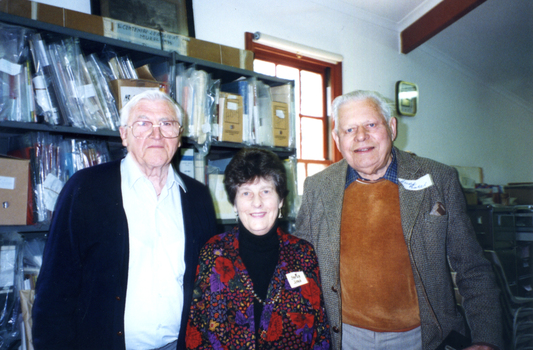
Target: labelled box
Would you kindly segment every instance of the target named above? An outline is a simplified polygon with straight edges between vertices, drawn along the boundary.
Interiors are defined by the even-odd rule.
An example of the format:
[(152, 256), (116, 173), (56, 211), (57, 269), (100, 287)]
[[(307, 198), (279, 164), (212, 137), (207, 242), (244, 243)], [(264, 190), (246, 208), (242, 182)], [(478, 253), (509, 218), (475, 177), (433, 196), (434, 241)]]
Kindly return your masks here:
[(29, 160), (0, 156), (0, 225), (27, 225), (28, 194)]
[(289, 147), (289, 111), (287, 103), (272, 101), (273, 126), (274, 142), (274, 146), (281, 147)]
[(140, 93), (147, 90), (159, 90), (168, 93), (168, 84), (163, 82), (159, 82), (150, 80), (132, 79), (119, 79), (110, 81), (110, 85), (113, 92), (116, 100), (117, 108), (120, 110), (131, 98)]
[(103, 28), (104, 36), (119, 40), (133, 43), (157, 49), (162, 49), (162, 44), (161, 40), (162, 32), (153, 29), (106, 17), (102, 17), (103, 21)]
[(243, 100), (242, 96), (235, 94), (220, 92), (219, 103), (219, 141), (235, 142), (239, 143), (243, 142)]

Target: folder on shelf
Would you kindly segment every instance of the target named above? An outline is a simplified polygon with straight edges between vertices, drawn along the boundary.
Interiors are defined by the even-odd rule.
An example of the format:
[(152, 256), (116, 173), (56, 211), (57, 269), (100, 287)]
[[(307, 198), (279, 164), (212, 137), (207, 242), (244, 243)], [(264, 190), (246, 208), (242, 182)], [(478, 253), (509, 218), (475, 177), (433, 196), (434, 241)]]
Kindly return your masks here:
[(251, 126), (252, 111), (254, 105), (253, 92), (251, 87), (249, 87), (249, 82), (246, 80), (237, 80), (231, 83), (221, 84), (221, 91), (237, 94), (243, 97), (243, 138), (242, 142), (247, 143), (252, 143), (253, 141)]
[(209, 186), (214, 205), (217, 218), (222, 219), (235, 219), (236, 217), (233, 208), (227, 197), (223, 182), (224, 176), (223, 174), (209, 174), (208, 178)]
[(255, 143), (259, 145), (268, 146), (274, 146), (274, 139), (272, 130), (272, 100), (270, 87), (257, 79), (251, 78), (253, 87), (255, 102), (253, 113), (253, 129), (255, 136)]
[(0, 157), (0, 202), (2, 205), (0, 208), (0, 223), (3, 225), (26, 225), (27, 221), (28, 189), (29, 160), (4, 157)]
[[(285, 84), (279, 86), (271, 87), (271, 92), (273, 104), (274, 144), (275, 146), (284, 147), (295, 147), (295, 132), (294, 128), (295, 122), (295, 117), (290, 108), (292, 96), (292, 86), (289, 84)], [(284, 110), (284, 120), (276, 120), (276, 109), (277, 111)], [(279, 114), (278, 118), (282, 119), (280, 112), (277, 112)], [(281, 129), (282, 125), (283, 123), (286, 129)], [(281, 107), (283, 103), (287, 107)], [(283, 131), (283, 134), (278, 132)]]
[(281, 102), (272, 102), (273, 133), (274, 137), (274, 146), (281, 147), (289, 147), (289, 115), (288, 104)]
[(219, 140), (224, 141), (241, 143), (243, 140), (243, 127), (242, 123), (243, 117), (243, 100), (242, 96), (234, 94), (221, 92), (219, 99), (219, 119), (218, 123), (219, 127)]

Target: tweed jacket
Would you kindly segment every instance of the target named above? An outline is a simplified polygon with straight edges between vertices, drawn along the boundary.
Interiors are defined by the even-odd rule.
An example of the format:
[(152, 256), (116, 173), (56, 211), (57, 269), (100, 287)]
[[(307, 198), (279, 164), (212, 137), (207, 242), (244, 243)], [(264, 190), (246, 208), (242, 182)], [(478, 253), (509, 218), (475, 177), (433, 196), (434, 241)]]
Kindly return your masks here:
[[(398, 179), (415, 180), (429, 173), (434, 184), (421, 190), (408, 190), (399, 183), (400, 210), (403, 231), (410, 259), (418, 297), (422, 332), (422, 345), (424, 350), (435, 349), (452, 329), (465, 334), (465, 321), (457, 308), (450, 271), (450, 266), (456, 273), (456, 281), (460, 294), (464, 299), (463, 304), (470, 328), (473, 342), (484, 342), (502, 348), (501, 311), (499, 301), (499, 293), (490, 264), (483, 256), (482, 250), (477, 242), (471, 222), (466, 212), (466, 204), (455, 169), (437, 162), (395, 149), (398, 167)], [(323, 280), (326, 308), (332, 331), (332, 349), (341, 349), (342, 329), (341, 293), (339, 271), (339, 250), (341, 215), (348, 163), (343, 160), (330, 166), (323, 171), (306, 179), (301, 207), (297, 218), (296, 235), (310, 241), (316, 249)], [(445, 209), (444, 215), (433, 215), (431, 211), (439, 201)]]
[[(66, 184), (60, 194), (57, 202), (45, 248), (42, 266), (37, 282), (35, 302), (33, 308), (33, 343), (36, 350), (112, 349), (125, 350), (124, 329), (124, 318), (129, 256), (128, 222), (122, 205), (120, 160), (77, 171)], [(205, 242), (216, 233), (216, 220), (212, 200), (206, 187), (190, 177), (180, 174), (187, 190), (180, 189), (185, 236), (185, 262), (183, 311), (180, 331), (178, 348), (183, 349), (185, 345), (185, 332), (199, 251)]]
[[(242, 349), (251, 350), (256, 349), (256, 342), (254, 314), (254, 299), (251, 280), (239, 254), (239, 231), (236, 229), (213, 237), (201, 251), (186, 339), (187, 349)], [(272, 349), (325, 350), (330, 348), (330, 335), (320, 285), (319, 267), (313, 247), (307, 242), (285, 233), (278, 228), (279, 245), (279, 256), (278, 263), (269, 285), (259, 327), (260, 338), (258, 344), (260, 349)], [(303, 272), (307, 280), (306, 284), (291, 286), (286, 275), (295, 272)]]

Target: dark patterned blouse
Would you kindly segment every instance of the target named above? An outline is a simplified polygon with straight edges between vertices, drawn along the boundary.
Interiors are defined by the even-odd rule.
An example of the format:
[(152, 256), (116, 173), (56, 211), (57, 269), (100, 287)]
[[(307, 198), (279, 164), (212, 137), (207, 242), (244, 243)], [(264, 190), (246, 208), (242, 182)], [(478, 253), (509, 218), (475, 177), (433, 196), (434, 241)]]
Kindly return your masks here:
[[(187, 349), (256, 349), (254, 314), (254, 298), (251, 280), (239, 255), (239, 231), (235, 229), (211, 238), (201, 250), (191, 310), (186, 333)], [(257, 349), (330, 349), (330, 333), (327, 321), (321, 289), (318, 263), (312, 244), (285, 233), (278, 229), (278, 235), (280, 243), (279, 260), (269, 286), (259, 326), (260, 338), (257, 345)], [(287, 274), (299, 272), (296, 279), (292, 278), (292, 288)]]

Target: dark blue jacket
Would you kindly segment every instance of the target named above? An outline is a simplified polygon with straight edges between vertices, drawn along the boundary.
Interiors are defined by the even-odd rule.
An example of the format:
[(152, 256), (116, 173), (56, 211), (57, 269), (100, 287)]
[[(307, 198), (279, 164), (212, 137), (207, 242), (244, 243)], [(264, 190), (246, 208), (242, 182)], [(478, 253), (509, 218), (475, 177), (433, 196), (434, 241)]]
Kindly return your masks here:
[[(125, 349), (124, 330), (124, 317), (129, 255), (128, 225), (122, 202), (120, 167), (120, 160), (77, 171), (66, 184), (58, 198), (43, 256), (43, 264), (37, 281), (35, 302), (33, 308), (33, 343), (36, 350), (47, 349), (88, 349), (92, 350), (111, 349)], [(178, 349), (185, 348), (184, 337), (190, 306), (199, 251), (208, 239), (217, 233), (214, 207), (208, 190), (205, 186), (185, 175), (180, 175), (187, 189), (186, 194), (181, 188), (181, 196), (185, 235), (185, 257), (186, 269), (184, 277), (184, 303)]]

